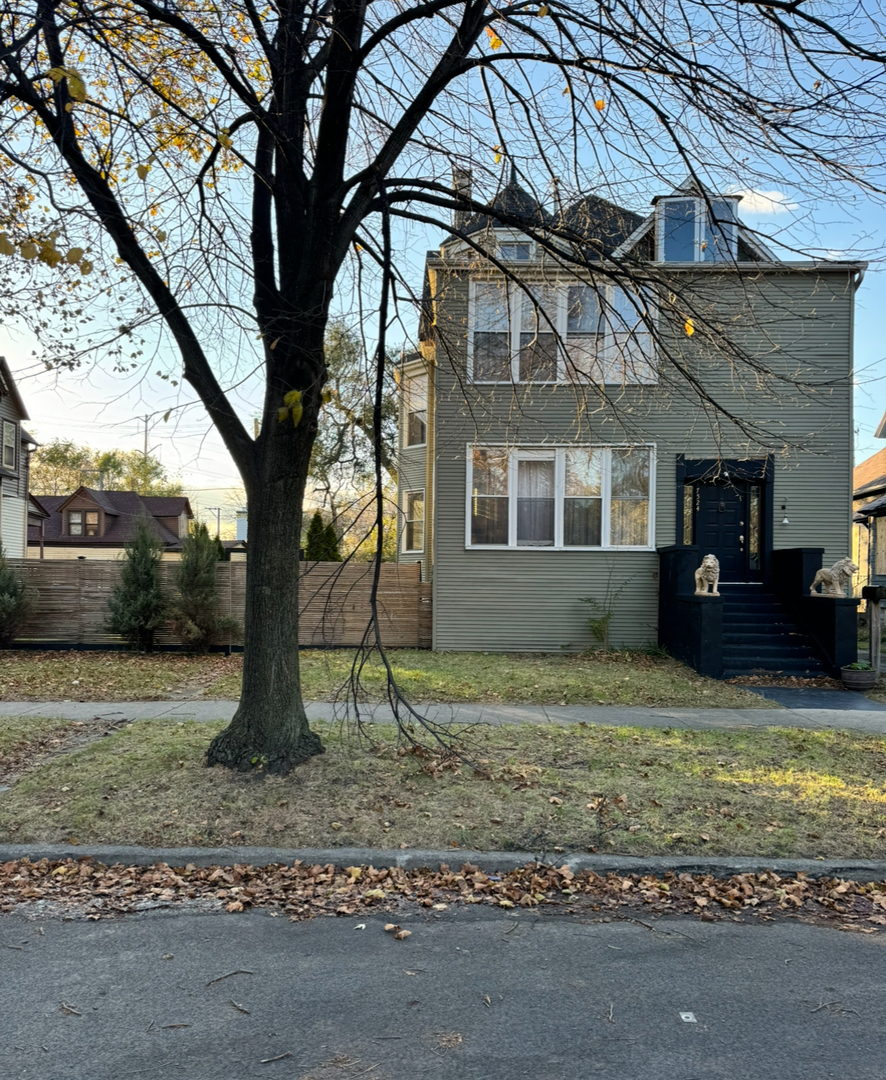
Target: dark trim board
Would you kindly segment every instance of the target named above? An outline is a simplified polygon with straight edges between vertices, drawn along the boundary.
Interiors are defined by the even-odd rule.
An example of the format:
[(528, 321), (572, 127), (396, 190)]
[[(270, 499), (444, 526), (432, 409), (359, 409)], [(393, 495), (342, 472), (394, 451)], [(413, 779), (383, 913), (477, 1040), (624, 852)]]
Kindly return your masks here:
[(774, 543), (773, 527), (774, 523), (774, 464), (772, 455), (748, 459), (688, 459), (683, 453), (676, 456), (676, 475), (675, 492), (676, 508), (675, 545), (683, 548), (683, 514), (684, 490), (686, 483), (704, 480), (714, 480), (719, 477), (761, 482), (763, 491), (763, 528), (761, 558), (761, 569), (763, 582), (769, 581), (771, 574), (771, 559)]

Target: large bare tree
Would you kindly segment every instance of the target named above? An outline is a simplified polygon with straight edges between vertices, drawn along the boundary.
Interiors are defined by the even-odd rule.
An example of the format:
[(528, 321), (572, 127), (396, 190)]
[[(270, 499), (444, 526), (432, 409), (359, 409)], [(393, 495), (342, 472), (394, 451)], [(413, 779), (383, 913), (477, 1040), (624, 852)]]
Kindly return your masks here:
[[(502, 5), (476, 0), (1, 0), (0, 65), (4, 311), (39, 331), (48, 362), (74, 366), (88, 349), (126, 370), (148, 363), (147, 354), (168, 339), (179, 352), (182, 375), (198, 394), (242, 475), (249, 502), (249, 554), (243, 694), (235, 719), (210, 745), (210, 763), (284, 770), (323, 749), (308, 725), (299, 690), (297, 567), (303, 493), (327, 379), (323, 338), (338, 290), (361, 288), (361, 313), (376, 317), (376, 430), (380, 430), (387, 334), (416, 281), (410, 239), (431, 226), (459, 232), (453, 222), (486, 211), (509, 168), (539, 193), (556, 177), (563, 197), (590, 191), (634, 204), (677, 176), (766, 188), (799, 177), (809, 195), (833, 197), (852, 188), (883, 192), (884, 100), (883, 15), (876, 0), (845, 4), (796, 0), (521, 1)], [(566, 221), (537, 217), (530, 222), (500, 207), (500, 221), (529, 228), (554, 257), (581, 266), (588, 253)], [(260, 433), (254, 438), (238, 414), (230, 388), (252, 363), (266, 384)], [(642, 273), (635, 264), (597, 259), (595, 271), (623, 279)], [(474, 170), (473, 192), (451, 186), (452, 168)], [(483, 235), (470, 238), (483, 255)]]

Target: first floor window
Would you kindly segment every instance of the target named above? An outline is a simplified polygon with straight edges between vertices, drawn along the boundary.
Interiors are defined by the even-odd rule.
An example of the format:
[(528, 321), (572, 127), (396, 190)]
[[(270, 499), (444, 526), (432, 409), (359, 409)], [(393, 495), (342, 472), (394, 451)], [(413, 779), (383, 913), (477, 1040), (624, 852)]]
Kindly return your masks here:
[(424, 547), (424, 491), (406, 493), (405, 512), (404, 545), (404, 552), (422, 552)]
[(14, 471), (16, 464), (17, 425), (13, 422), (3, 421), (3, 467)]
[(575, 548), (647, 548), (652, 546), (650, 504), (652, 480), (652, 451), (647, 447), (624, 447), (506, 448), (473, 446), (468, 455), (468, 546)]

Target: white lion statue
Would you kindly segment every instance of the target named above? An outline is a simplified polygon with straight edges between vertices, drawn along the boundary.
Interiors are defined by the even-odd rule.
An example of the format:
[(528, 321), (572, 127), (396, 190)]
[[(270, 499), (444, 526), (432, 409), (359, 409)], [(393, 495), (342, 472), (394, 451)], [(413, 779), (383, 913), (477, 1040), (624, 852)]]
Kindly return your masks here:
[(714, 554), (708, 554), (703, 557), (701, 566), (695, 572), (695, 595), (719, 596), (718, 586), (720, 571), (719, 561)]
[[(817, 572), (810, 588), (810, 595), (815, 596), (845, 597), (845, 586), (850, 583), (853, 575), (858, 572), (858, 567), (848, 556), (833, 564), (830, 568), (821, 568)], [(819, 586), (821, 591), (816, 591)]]

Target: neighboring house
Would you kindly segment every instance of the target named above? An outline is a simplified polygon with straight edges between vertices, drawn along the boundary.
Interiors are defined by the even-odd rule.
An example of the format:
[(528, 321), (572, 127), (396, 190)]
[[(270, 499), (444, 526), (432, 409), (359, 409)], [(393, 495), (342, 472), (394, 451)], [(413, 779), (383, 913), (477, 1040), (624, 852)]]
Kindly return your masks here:
[(5, 358), (0, 357), (0, 440), (2, 458), (0, 462), (0, 542), (6, 555), (12, 558), (24, 558), (26, 549), (28, 524), (39, 519), (40, 509), (29, 502), (28, 487), (30, 453), (38, 445), (22, 426), (29, 418)]
[[(856, 595), (861, 595), (861, 589), (867, 585), (886, 586), (886, 447), (855, 467), (853, 474), (852, 518), (853, 522), (853, 559), (860, 569), (855, 584)], [(875, 436), (881, 438), (886, 437), (885, 418)]]
[[(557, 214), (580, 237), (591, 266), (578, 273), (541, 252), (530, 236), (492, 216), (455, 219), (460, 233), (427, 253), (419, 349), (400, 363), (399, 560), (421, 563), (424, 579), (433, 581), (433, 647), (439, 650), (581, 650), (593, 645), (584, 597), (614, 611), (609, 640), (619, 646), (642, 646), (658, 639), (660, 549), (690, 546), (719, 557), (723, 583), (737, 583), (740, 596), (766, 603), (749, 621), (769, 621), (773, 557), (780, 549), (823, 548), (825, 566), (849, 554), (852, 411), (853, 304), (864, 263), (780, 261), (739, 221), (739, 196), (704, 196), (690, 184), (655, 200), (645, 218), (590, 195)], [(627, 259), (708, 314), (703, 323), (677, 317), (681, 302), (670, 295), (671, 311), (656, 311), (649, 294), (612, 284), (609, 260)], [(492, 207), (538, 229), (552, 216), (512, 179)], [(516, 284), (470, 246), (477, 235), (521, 282)], [(729, 360), (729, 349), (707, 344), (719, 337), (738, 344), (759, 368)], [(735, 421), (730, 422), (699, 398), (692, 381), (705, 385)], [(742, 430), (748, 422), (770, 435), (770, 453)], [(652, 327), (669, 351), (660, 356)]]
[(39, 505), (48, 515), (41, 525), (29, 527), (28, 558), (68, 559), (86, 557), (92, 559), (115, 559), (122, 556), (125, 544), (133, 537), (137, 519), (146, 515), (163, 546), (163, 558), (180, 559), (182, 542), (188, 534), (189, 523), (194, 517), (187, 497), (143, 496), (131, 491), (102, 491), (81, 486), (70, 496), (38, 496)]

